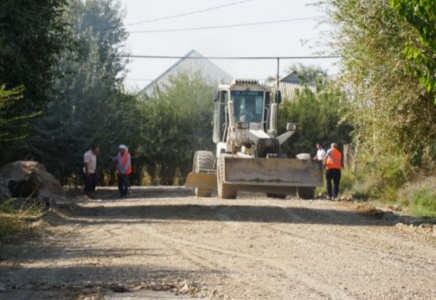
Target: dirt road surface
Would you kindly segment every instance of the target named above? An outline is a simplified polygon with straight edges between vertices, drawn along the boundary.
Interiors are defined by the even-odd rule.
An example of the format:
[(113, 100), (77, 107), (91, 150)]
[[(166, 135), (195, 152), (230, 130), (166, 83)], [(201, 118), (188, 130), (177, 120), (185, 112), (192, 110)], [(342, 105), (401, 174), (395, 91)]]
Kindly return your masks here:
[(269, 199), (262, 196), (246, 195), (234, 200), (220, 200), (216, 198), (194, 198), (189, 190), (180, 188), (138, 188), (126, 199), (116, 199), (117, 191), (112, 189), (100, 190), (101, 201), (77, 200), (75, 204), (61, 206), (36, 222), (37, 230), (27, 238), (4, 245), (0, 267), (0, 299), (180, 299), (196, 297), (210, 299), (436, 299), (436, 237), (399, 230), (395, 225), (396, 221), (383, 215), (356, 211), (356, 205), (319, 200), (305, 201), (294, 199)]

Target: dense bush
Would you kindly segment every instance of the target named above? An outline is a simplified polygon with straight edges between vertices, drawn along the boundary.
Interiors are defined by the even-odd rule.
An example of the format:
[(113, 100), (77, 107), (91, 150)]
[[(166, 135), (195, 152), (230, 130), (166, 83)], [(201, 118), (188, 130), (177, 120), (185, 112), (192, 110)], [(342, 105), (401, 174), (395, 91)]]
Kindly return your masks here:
[(419, 216), (436, 217), (436, 177), (429, 177), (424, 180), (408, 183), (400, 192), (400, 202), (404, 205), (410, 206), (412, 213), (413, 213)]
[[(1, 0), (0, 5), (0, 86), (8, 90), (21, 88), (21, 100), (6, 108), (0, 107), (1, 116), (12, 119), (24, 116), (30, 116), (41, 112), (52, 98), (52, 80), (58, 76), (55, 66), (59, 57), (64, 50), (73, 46), (68, 29), (68, 25), (62, 17), (67, 5), (68, 0), (42, 0), (38, 1), (30, 0)], [(17, 126), (16, 122), (2, 128), (2, 134), (8, 134), (14, 138), (26, 136), (29, 132), (31, 126), (25, 126), (26, 120), (21, 119), (21, 126)], [(8, 152), (9, 148), (4, 151), (5, 141), (0, 138), (0, 157)], [(7, 137), (6, 142), (11, 141)]]
[[(341, 57), (340, 70), (336, 86), (344, 91), (350, 100), (345, 119), (354, 125), (355, 129), (353, 133), (354, 143), (359, 145), (358, 156), (358, 170), (352, 190), (363, 197), (375, 198), (385, 201), (397, 201), (400, 189), (409, 181), (419, 180), (435, 172), (436, 150), (436, 133), (434, 126), (436, 119), (436, 109), (431, 79), (426, 69), (433, 62), (420, 60), (425, 56), (433, 55), (425, 40), (434, 30), (434, 22), (430, 24), (431, 30), (424, 32), (418, 29), (427, 26), (421, 17), (431, 11), (425, 12), (425, 6), (430, 5), (430, 1), (400, 0), (325, 0), (324, 4), (328, 14), (330, 23), (334, 26), (333, 39), (331, 45)], [(411, 205), (418, 202), (428, 203), (422, 199), (408, 201)]]
[(184, 183), (185, 178), (192, 168), (192, 162), (195, 151), (200, 150), (214, 150), (212, 139), (213, 94), (214, 89), (203, 80), (200, 73), (190, 76), (182, 73), (176, 78), (171, 78), (169, 84), (158, 89), (156, 95), (150, 98), (144, 94), (141, 106), (141, 124), (137, 124), (140, 132), (138, 137), (141, 141), (142, 145), (139, 150), (142, 162), (146, 167), (148, 172), (155, 181), (162, 184)]
[(288, 157), (295, 157), (296, 154), (309, 152), (314, 155), (316, 152), (316, 143), (320, 143), (327, 149), (332, 142), (337, 143), (342, 150), (342, 145), (351, 142), (350, 134), (353, 128), (349, 123), (343, 122), (343, 109), (347, 103), (343, 93), (337, 91), (331, 90), (329, 86), (324, 84), (318, 84), (316, 92), (304, 87), (293, 101), (284, 101), (279, 110), (279, 132), (284, 132), (287, 122), (299, 123), (302, 127), (283, 145), (283, 149), (288, 155)]
[(436, 144), (436, 132), (433, 127), (436, 120), (436, 107), (433, 103), (433, 94), (426, 92), (426, 87), (419, 82), (418, 78), (409, 72), (409, 61), (403, 53), (404, 45), (408, 44), (414, 47), (420, 47), (415, 29), (400, 16), (396, 12), (390, 5), (388, 0), (348, 0), (340, 1), (326, 0), (331, 23), (335, 28), (333, 46), (342, 59), (340, 64), (341, 70), (338, 81), (339, 86), (346, 92), (350, 100), (347, 118), (355, 127), (354, 138), (360, 142), (360, 160), (371, 165), (384, 165), (383, 161), (394, 155), (398, 155), (409, 158), (409, 163), (417, 165), (424, 149), (428, 146)]
[(37, 160), (43, 163), (49, 171), (55, 175), (62, 183), (77, 182), (80, 177), (83, 155), (94, 142), (100, 145), (101, 151), (99, 166), (102, 177), (114, 167), (106, 162), (110, 156), (115, 156), (118, 144), (129, 142), (132, 121), (135, 117), (135, 98), (125, 94), (122, 88), (122, 78), (124, 74), (126, 62), (118, 55), (122, 53), (122, 46), (127, 36), (122, 21), (122, 14), (119, 3), (113, 1), (93, 0), (84, 2), (80, 0), (70, 0), (68, 8), (63, 17), (65, 22), (71, 24), (71, 37), (78, 46), (74, 51), (65, 50), (58, 62), (58, 70), (62, 75), (52, 82), (55, 93), (42, 118), (37, 119), (33, 124), (33, 134), (22, 147), (33, 154)]

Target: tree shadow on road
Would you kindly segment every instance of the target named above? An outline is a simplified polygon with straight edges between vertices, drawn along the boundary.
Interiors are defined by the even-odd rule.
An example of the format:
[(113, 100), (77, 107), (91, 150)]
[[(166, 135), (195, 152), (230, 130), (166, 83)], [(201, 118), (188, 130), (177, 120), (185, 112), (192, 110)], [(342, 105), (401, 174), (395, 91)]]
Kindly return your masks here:
[(136, 203), (125, 204), (121, 205), (78, 206), (61, 208), (59, 212), (65, 217), (67, 222), (74, 222), (89, 225), (96, 225), (110, 223), (145, 223), (166, 222), (174, 220), (199, 221), (228, 222), (278, 223), (305, 224), (323, 224), (349, 226), (394, 226), (398, 221), (395, 215), (376, 210), (372, 211), (361, 212), (340, 208), (311, 208), (287, 206), (243, 205), (230, 205), (221, 204), (217, 205), (203, 204), (161, 204), (148, 202), (140, 205)]

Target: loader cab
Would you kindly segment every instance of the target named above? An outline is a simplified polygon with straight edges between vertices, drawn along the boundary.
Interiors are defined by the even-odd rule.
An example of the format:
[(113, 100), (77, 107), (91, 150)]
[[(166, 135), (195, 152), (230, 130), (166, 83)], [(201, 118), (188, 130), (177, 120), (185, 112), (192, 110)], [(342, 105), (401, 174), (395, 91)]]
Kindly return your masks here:
[(263, 119), (264, 109), (264, 91), (246, 91), (236, 90), (231, 92), (231, 98), (234, 104), (234, 112), (235, 122), (261, 123)]
[(213, 138), (214, 143), (226, 141), (228, 127), (230, 123), (229, 105), (229, 101), (233, 101), (233, 110), (234, 122), (248, 125), (265, 131), (268, 122), (268, 118), (270, 101), (270, 90), (266, 87), (260, 84), (255, 80), (235, 80), (229, 85), (220, 85), (214, 96)]

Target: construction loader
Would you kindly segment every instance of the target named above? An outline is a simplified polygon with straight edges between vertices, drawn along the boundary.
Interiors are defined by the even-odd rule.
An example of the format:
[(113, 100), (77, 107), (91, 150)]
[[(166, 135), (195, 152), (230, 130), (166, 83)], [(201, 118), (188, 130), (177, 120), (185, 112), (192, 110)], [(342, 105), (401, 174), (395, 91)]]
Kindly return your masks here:
[(236, 198), (238, 191), (260, 192), (266, 193), (268, 197), (284, 198), (289, 194), (296, 194), (303, 199), (314, 199), (315, 187), (323, 185), (322, 162), (312, 160), (310, 154), (300, 154), (294, 159), (288, 159), (281, 149), (281, 145), (298, 130), (299, 124), (288, 123), (285, 132), (278, 136), (277, 123), (278, 106), (281, 102), (280, 90), (276, 92), (274, 99), (270, 87), (261, 84), (256, 80), (235, 79), (231, 84), (220, 84), (214, 95), (213, 140), (216, 145), (216, 155), (208, 151), (196, 151), (193, 163), (193, 172), (188, 175), (185, 185), (194, 188), (197, 197), (210, 197), (215, 190), (219, 198), (230, 199)]

